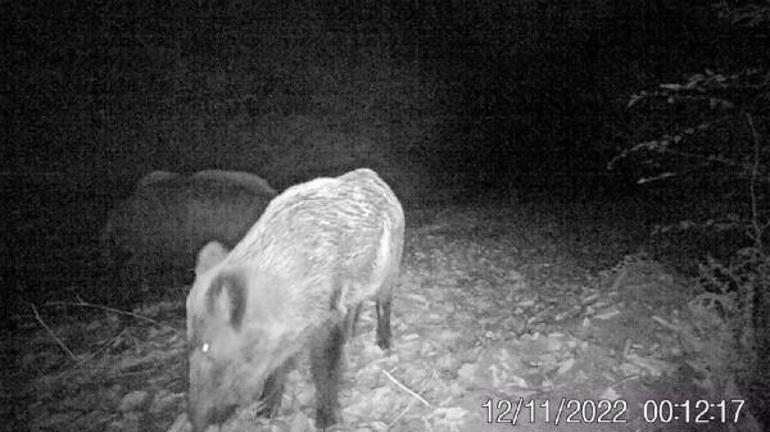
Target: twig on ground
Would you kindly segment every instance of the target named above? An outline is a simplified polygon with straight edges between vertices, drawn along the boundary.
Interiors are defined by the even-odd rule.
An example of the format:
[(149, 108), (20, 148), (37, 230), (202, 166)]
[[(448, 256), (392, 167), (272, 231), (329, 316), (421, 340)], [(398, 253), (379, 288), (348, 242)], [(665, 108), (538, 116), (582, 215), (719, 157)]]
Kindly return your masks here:
[(432, 405), (422, 397), (415, 392), (408, 388), (397, 380), (389, 373), (383, 369), (382, 372), (392, 381), (398, 386), (428, 407), (432, 407)]
[(37, 321), (48, 333), (60, 347), (73, 361), (77, 361), (76, 357), (72, 351), (59, 339), (48, 325), (44, 322), (40, 316), (36, 307), (32, 302), (30, 305)]
[(81, 300), (77, 302), (73, 302), (55, 301), (46, 303), (45, 306), (72, 306), (87, 307), (105, 310), (114, 313), (129, 316), (152, 323), (152, 324), (169, 329), (180, 335), (184, 334), (176, 328), (143, 315), (128, 311), (117, 309), (111, 307), (90, 303)]

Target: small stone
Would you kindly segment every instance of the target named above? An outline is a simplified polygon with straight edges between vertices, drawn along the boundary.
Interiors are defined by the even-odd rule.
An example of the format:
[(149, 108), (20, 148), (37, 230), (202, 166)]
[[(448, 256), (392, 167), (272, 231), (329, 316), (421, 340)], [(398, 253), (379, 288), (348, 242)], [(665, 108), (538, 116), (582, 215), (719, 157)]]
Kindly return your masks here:
[(143, 407), (148, 401), (149, 397), (149, 393), (145, 391), (134, 391), (124, 396), (119, 405), (119, 411), (123, 413), (137, 411)]

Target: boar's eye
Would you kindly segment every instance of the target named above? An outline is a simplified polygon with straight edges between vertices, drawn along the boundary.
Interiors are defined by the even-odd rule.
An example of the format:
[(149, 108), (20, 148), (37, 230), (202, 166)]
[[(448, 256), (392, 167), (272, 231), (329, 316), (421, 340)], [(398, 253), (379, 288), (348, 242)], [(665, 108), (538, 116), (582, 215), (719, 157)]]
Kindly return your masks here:
[(206, 353), (210, 351), (210, 344), (206, 343), (203, 343), (201, 346), (201, 351), (204, 353)]

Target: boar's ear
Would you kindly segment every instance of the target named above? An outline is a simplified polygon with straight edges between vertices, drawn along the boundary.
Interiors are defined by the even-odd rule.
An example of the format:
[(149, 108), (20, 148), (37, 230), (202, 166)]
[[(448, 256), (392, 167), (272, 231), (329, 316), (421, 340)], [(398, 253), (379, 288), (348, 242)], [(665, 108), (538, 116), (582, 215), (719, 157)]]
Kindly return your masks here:
[(222, 272), (214, 278), (206, 294), (206, 306), (209, 314), (218, 317), (224, 321), (228, 321), (232, 328), (236, 331), (240, 330), (243, 320), (247, 299), (247, 293), (245, 280), (239, 273), (227, 272)]
[(195, 270), (195, 275), (201, 275), (216, 265), (223, 261), (229, 252), (225, 246), (216, 241), (211, 241), (202, 248), (199, 252)]

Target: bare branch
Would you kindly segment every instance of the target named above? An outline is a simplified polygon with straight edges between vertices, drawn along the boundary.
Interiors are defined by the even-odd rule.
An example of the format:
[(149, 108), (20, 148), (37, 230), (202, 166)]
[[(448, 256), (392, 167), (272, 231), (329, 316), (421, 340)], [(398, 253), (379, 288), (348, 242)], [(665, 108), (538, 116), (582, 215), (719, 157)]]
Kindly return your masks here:
[(73, 352), (61, 341), (47, 324), (41, 318), (36, 307), (33, 303), (30, 303), (30, 306), (37, 321), (46, 331), (65, 353), (69, 356), (71, 360), (76, 361), (77, 359)]

